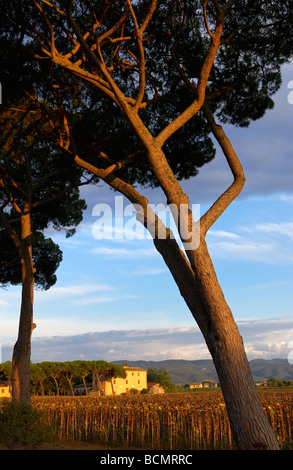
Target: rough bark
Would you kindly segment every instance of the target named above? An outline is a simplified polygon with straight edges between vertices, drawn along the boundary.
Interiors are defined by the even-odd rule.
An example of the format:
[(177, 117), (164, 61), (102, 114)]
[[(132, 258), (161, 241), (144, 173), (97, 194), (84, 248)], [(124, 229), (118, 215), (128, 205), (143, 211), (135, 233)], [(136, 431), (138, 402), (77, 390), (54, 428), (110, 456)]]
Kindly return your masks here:
[(171, 272), (180, 292), (202, 332), (216, 368), (221, 386), (235, 443), (240, 450), (278, 450), (279, 446), (275, 435), (268, 420), (265, 415), (255, 387), (241, 336), (230, 309), (225, 299), (217, 278), (214, 268), (205, 243), (200, 247), (198, 255), (197, 274), (193, 274), (177, 244), (174, 240), (154, 240), (155, 246), (164, 259)]
[(18, 337), (14, 347), (12, 361), (12, 398), (23, 403), (30, 403), (31, 399), (30, 386), (30, 369), (31, 347), (31, 335), (34, 327), (33, 320), (33, 299), (34, 277), (34, 271), (32, 255), (31, 236), (31, 226), (29, 204), (25, 204), (24, 210), (21, 216), (21, 244), (20, 248), (22, 272), (22, 283), (21, 306)]
[[(200, 235), (200, 242), (198, 247), (186, 250), (187, 259), (184, 263), (183, 255), (170, 241), (166, 242), (156, 240), (155, 245), (160, 252), (168, 266), (178, 286), (180, 291), (202, 332), (214, 362), (219, 378), (228, 413), (234, 439), (239, 449), (275, 450), (279, 448), (278, 442), (262, 408), (253, 380), (246, 355), (244, 345), (231, 311), (227, 303), (218, 280), (205, 240), (206, 233), (215, 221), (242, 190), (245, 180), (242, 167), (232, 146), (221, 126), (217, 125), (207, 107), (204, 108), (212, 130), (220, 145), (231, 169), (234, 179), (231, 185), (201, 218)], [(174, 204), (178, 207), (189, 202), (178, 181), (170, 179), (168, 174), (171, 170), (165, 157), (157, 148), (151, 156), (155, 173), (167, 197), (169, 203)], [(178, 218), (178, 229), (182, 225), (188, 225), (188, 232), (192, 234), (192, 226), (194, 221), (190, 210), (183, 221)]]

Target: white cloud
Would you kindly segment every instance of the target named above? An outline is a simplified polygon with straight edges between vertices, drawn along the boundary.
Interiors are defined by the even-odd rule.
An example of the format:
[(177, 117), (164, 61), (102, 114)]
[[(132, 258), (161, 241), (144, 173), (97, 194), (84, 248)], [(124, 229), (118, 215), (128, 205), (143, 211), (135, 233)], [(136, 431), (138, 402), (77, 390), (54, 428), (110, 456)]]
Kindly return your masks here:
[(235, 240), (240, 240), (241, 238), (241, 236), (240, 235), (235, 233), (222, 230), (211, 230), (208, 232), (209, 236), (216, 237), (225, 238)]
[(1, 330), (4, 331), (3, 322), (9, 318), (19, 315), (21, 298), (21, 288), (18, 286), (10, 286), (6, 289), (1, 289), (1, 297), (0, 303), (1, 313), (5, 314), (5, 318), (1, 316)]
[(159, 275), (168, 272), (168, 270), (163, 268), (140, 268), (142, 269), (126, 270), (122, 270), (121, 268), (120, 273), (123, 274), (125, 276), (148, 276)]
[(272, 245), (268, 243), (264, 243), (252, 242), (241, 241), (240, 243), (218, 242), (213, 243), (209, 244), (212, 255), (218, 258), (237, 259), (250, 259), (256, 261), (264, 261), (266, 262), (271, 260), (271, 254), (274, 250)]
[(208, 245), (213, 257), (224, 259), (236, 259), (249, 260), (268, 263), (292, 263), (293, 259), (293, 248), (292, 244), (293, 234), (293, 223), (289, 222), (280, 222), (278, 223), (272, 222), (270, 223), (256, 224), (249, 226), (244, 226), (236, 227), (233, 232), (220, 230), (211, 230), (208, 234)]
[[(61, 336), (55, 336), (32, 339), (32, 362), (39, 362), (43, 360), (71, 360), (82, 358), (87, 360), (94, 359), (102, 359), (110, 361), (121, 360), (149, 360), (180, 359), (191, 360), (211, 358), (199, 328), (195, 326), (185, 327), (153, 329), (116, 330)], [(290, 345), (293, 339), (292, 331), (293, 325), (293, 320), (287, 319), (271, 319), (243, 320), (238, 322), (240, 332), (243, 337), (245, 346), (249, 359), (258, 358), (269, 359), (279, 357), (287, 358), (290, 352)], [(8, 360), (12, 348), (4, 344), (3, 351), (4, 360)]]
[(258, 231), (269, 234), (273, 236), (282, 236), (287, 237), (293, 239), (293, 222), (288, 222), (284, 223), (270, 223), (260, 224), (256, 225), (255, 230)]
[(72, 302), (73, 305), (80, 306), (84, 306), (88, 305), (104, 303), (113, 302), (119, 300), (119, 297), (115, 296), (101, 297), (93, 296), (95, 297), (88, 297), (81, 299), (76, 300)]
[(153, 256), (158, 256), (158, 253), (155, 248), (137, 248), (131, 249), (112, 247), (114, 248), (102, 247), (98, 247), (92, 250), (93, 253), (109, 257), (115, 257), (119, 258), (123, 257), (132, 258), (137, 258)]
[(134, 294), (124, 294), (122, 295), (99, 297), (95, 296), (93, 297), (89, 297), (81, 299), (75, 300), (73, 303), (74, 305), (83, 306), (95, 304), (105, 303), (119, 301), (123, 299), (139, 299), (142, 297)]
[(293, 195), (287, 194), (280, 194), (279, 199), (280, 197), (280, 201), (284, 202), (290, 205), (293, 205)]
[(69, 297), (70, 298), (78, 296), (82, 296), (84, 295), (102, 291), (109, 291), (114, 289), (113, 286), (106, 284), (74, 284), (69, 286), (59, 287), (55, 287), (53, 286), (50, 290), (46, 291), (35, 291), (35, 298), (39, 300), (48, 300), (49, 298), (53, 299), (57, 299)]

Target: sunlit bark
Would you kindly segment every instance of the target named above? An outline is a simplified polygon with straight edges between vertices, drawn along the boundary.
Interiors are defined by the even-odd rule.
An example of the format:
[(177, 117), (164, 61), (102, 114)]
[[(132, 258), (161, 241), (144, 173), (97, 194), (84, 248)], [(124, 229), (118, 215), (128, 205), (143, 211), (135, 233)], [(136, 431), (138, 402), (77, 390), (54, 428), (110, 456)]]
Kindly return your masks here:
[(24, 205), (23, 215), (21, 215), (21, 238), (19, 250), (20, 254), (22, 274), (21, 306), (18, 337), (13, 349), (12, 366), (12, 398), (24, 403), (30, 403), (31, 399), (30, 382), (30, 370), (29, 372), (31, 353), (31, 335), (34, 327), (33, 320), (33, 307), (34, 285), (34, 270), (32, 254), (31, 236), (30, 203)]

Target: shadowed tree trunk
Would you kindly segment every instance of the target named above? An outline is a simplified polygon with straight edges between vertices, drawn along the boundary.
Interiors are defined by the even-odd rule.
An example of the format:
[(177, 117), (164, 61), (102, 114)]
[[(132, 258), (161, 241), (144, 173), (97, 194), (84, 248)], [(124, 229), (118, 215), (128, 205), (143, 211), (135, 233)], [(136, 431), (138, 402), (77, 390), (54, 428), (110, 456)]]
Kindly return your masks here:
[(23, 213), (21, 216), (21, 240), (18, 248), (20, 253), (22, 276), (21, 306), (19, 326), (18, 337), (14, 347), (12, 361), (12, 398), (24, 403), (30, 403), (31, 399), (30, 384), (30, 371), (29, 371), (31, 352), (31, 335), (34, 327), (33, 320), (33, 306), (34, 284), (34, 269), (32, 256), (31, 235), (30, 202), (25, 202)]

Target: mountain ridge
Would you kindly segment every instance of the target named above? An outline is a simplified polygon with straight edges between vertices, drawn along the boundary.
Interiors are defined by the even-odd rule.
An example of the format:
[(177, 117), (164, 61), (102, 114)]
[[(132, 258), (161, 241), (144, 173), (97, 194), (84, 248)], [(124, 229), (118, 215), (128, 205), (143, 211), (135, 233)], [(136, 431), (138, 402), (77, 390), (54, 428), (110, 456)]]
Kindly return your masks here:
[[(205, 380), (218, 381), (218, 377), (212, 359), (196, 360), (169, 359), (171, 360), (154, 361), (140, 360), (129, 360), (111, 361), (117, 365), (126, 364), (130, 367), (140, 367), (146, 369), (164, 369), (168, 372), (173, 383), (180, 384), (202, 382)], [(248, 362), (255, 382), (262, 382), (273, 377), (279, 380), (293, 380), (293, 364), (289, 364), (287, 359), (276, 358), (274, 359), (254, 359)]]

